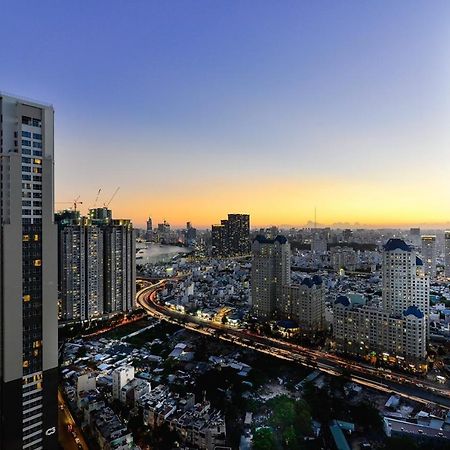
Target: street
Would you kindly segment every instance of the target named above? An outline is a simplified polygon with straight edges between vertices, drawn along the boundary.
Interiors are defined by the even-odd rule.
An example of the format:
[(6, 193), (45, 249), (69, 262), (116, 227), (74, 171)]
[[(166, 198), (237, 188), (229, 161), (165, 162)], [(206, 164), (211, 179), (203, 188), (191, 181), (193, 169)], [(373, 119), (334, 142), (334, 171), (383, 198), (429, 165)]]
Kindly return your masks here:
[(232, 328), (223, 324), (210, 321), (205, 321), (199, 318), (172, 310), (161, 305), (156, 302), (157, 292), (162, 289), (168, 280), (161, 280), (154, 284), (148, 283), (148, 286), (137, 293), (137, 303), (146, 310), (148, 314), (159, 319), (174, 323), (192, 331), (206, 335), (215, 336), (222, 340), (244, 347), (251, 348), (257, 351), (282, 359), (293, 361), (335, 376), (341, 375), (344, 370), (349, 373), (352, 381), (361, 385), (389, 393), (395, 393), (411, 400), (426, 404), (431, 403), (441, 407), (450, 408), (450, 392), (446, 389), (408, 374), (391, 372), (385, 373), (367, 364), (353, 361), (334, 354), (314, 350), (274, 338), (258, 335), (247, 330)]
[[(59, 442), (64, 450), (89, 450), (89, 447), (84, 439), (84, 438), (80, 429), (75, 422), (63, 397), (60, 390), (58, 390), (58, 430)], [(68, 431), (68, 425), (72, 424), (72, 432)], [(76, 432), (76, 438), (72, 433)], [(78, 439), (78, 444), (76, 441)]]

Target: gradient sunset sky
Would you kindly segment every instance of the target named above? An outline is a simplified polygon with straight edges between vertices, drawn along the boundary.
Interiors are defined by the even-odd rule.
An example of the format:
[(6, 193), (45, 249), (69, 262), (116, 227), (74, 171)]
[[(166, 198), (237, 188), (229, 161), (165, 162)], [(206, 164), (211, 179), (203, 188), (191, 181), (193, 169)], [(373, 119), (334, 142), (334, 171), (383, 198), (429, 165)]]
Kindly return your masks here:
[(103, 189), (99, 204), (109, 199), (117, 186), (121, 189), (111, 205), (116, 217), (129, 217), (140, 227), (150, 213), (155, 223), (167, 219), (173, 226), (182, 226), (188, 219), (201, 228), (217, 222), (229, 212), (250, 212), (252, 226), (277, 225), (301, 226), (313, 219), (316, 205), (320, 224), (346, 223), (373, 226), (447, 225), (450, 220), (450, 1), (440, 1), (188, 1), (56, 1), (0, 2), (0, 90), (53, 103), (56, 113), (56, 201), (68, 201), (80, 195), (85, 210), (93, 204), (98, 188)]

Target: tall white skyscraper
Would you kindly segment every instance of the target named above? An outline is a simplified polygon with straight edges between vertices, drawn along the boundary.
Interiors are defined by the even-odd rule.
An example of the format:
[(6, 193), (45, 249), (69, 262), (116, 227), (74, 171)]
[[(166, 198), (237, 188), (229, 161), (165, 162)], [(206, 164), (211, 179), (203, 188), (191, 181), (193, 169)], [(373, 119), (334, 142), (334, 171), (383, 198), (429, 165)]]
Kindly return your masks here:
[(54, 155), (54, 107), (0, 93), (0, 140), (1, 196), (0, 219), (1, 232), (0, 259), (1, 289), (0, 294), (0, 374), (1, 378), (0, 401), (0, 436), (1, 448), (12, 450), (24, 449), (31, 450), (54, 450), (58, 449), (57, 436), (58, 331), (57, 314), (57, 233), (53, 215), (54, 193), (53, 173)]
[(422, 243), (422, 255), (424, 266), (424, 270), (425, 274), (430, 276), (432, 279), (436, 277), (436, 235), (423, 235), (421, 239)]
[(290, 283), (290, 245), (284, 236), (278, 236), (274, 239), (268, 239), (263, 236), (257, 236), (254, 240), (252, 246), (252, 273), (251, 277), (252, 289), (252, 309), (254, 314), (259, 318), (265, 320), (271, 319), (281, 304), (283, 296), (283, 286)]
[(383, 309), (394, 314), (402, 314), (410, 306), (416, 306), (424, 313), (427, 319), (429, 314), (429, 294), (430, 290), (429, 277), (425, 274), (422, 261), (414, 250), (401, 239), (389, 239), (383, 250), (382, 277), (382, 288)]
[(425, 358), (428, 329), (429, 305), (429, 278), (424, 272), (422, 263), (413, 248), (400, 239), (390, 239), (383, 248), (382, 277), (382, 295), (383, 303), (382, 307), (353, 305), (350, 299), (346, 296), (338, 296), (333, 305), (333, 334), (337, 349), (345, 352), (367, 356), (374, 352), (384, 360), (393, 362), (406, 368), (411, 363), (419, 370), (426, 370)]

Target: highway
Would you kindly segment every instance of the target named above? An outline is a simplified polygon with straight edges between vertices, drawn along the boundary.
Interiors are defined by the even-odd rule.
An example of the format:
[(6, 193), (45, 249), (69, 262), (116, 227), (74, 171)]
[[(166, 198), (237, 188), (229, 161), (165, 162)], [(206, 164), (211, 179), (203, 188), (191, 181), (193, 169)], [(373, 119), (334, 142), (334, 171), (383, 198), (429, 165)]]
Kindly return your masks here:
[(334, 354), (311, 349), (294, 344), (278, 339), (259, 335), (244, 329), (239, 329), (199, 318), (170, 309), (157, 302), (157, 292), (163, 289), (167, 281), (174, 281), (173, 277), (169, 280), (161, 280), (154, 284), (149, 283), (135, 295), (137, 302), (150, 316), (182, 326), (187, 329), (204, 335), (213, 336), (230, 343), (255, 350), (277, 358), (295, 362), (314, 369), (318, 369), (331, 375), (338, 376), (345, 372), (350, 374), (350, 379), (354, 382), (366, 387), (387, 393), (394, 393), (414, 401), (446, 408), (450, 408), (450, 391), (420, 378), (411, 375), (389, 371), (382, 371), (362, 362), (356, 362)]

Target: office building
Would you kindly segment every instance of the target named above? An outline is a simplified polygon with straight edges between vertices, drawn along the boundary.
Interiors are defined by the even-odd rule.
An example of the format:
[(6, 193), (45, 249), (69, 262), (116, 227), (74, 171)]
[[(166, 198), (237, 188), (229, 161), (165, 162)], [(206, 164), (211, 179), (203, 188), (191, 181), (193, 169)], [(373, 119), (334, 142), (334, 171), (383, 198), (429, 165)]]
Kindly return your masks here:
[(1, 278), (0, 349), (0, 442), (3, 449), (54, 450), (58, 449), (57, 434), (58, 333), (57, 312), (57, 232), (53, 216), (54, 188), (53, 180), (54, 148), (54, 112), (52, 107), (0, 93), (0, 143), (1, 191), (0, 224), (1, 228), (0, 263)]
[(429, 276), (433, 280), (436, 276), (436, 235), (423, 235), (421, 239), (422, 243), (422, 256), (424, 267), (425, 274)]
[(265, 320), (269, 320), (275, 317), (282, 304), (283, 294), (283, 286), (290, 284), (290, 255), (291, 257), (290, 245), (284, 236), (278, 236), (274, 239), (265, 238), (264, 236), (259, 235), (253, 240), (252, 249), (251, 290), (252, 300), (252, 310), (254, 315), (260, 319)]
[(58, 255), (59, 287), (61, 303), (60, 319), (64, 320), (84, 321), (98, 318), (105, 314), (130, 311), (134, 306), (135, 286), (135, 241), (131, 221), (124, 219), (113, 219), (111, 210), (104, 208), (96, 208), (89, 211), (88, 217), (81, 217), (79, 211), (64, 211), (55, 215), (58, 226)]
[(222, 219), (220, 225), (212, 225), (212, 254), (216, 256), (221, 256), (225, 257), (230, 256), (238, 256), (250, 254), (250, 216), (247, 214), (228, 214), (228, 219)]
[(444, 259), (445, 269), (444, 274), (446, 278), (450, 278), (450, 231), (445, 231), (444, 236)]

